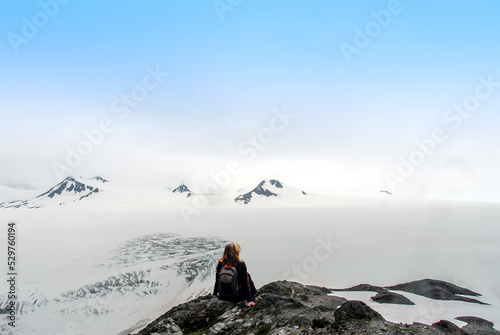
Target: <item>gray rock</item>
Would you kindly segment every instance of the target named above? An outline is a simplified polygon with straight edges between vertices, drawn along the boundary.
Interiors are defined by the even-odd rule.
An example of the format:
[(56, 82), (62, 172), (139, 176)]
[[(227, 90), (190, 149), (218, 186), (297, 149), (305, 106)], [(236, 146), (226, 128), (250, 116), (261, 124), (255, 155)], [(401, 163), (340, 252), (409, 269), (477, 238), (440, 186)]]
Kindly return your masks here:
[(480, 296), (480, 294), (444, 281), (429, 279), (424, 279), (422, 280), (414, 281), (393, 286), (387, 287), (385, 288), (387, 289), (407, 292), (438, 300), (455, 300), (488, 305), (478, 300), (462, 296), (462, 295), (475, 296)]
[(495, 325), (491, 322), (478, 317), (468, 316), (463, 316), (455, 318), (468, 324), (462, 328), (465, 334), (478, 335), (496, 335), (500, 334), (500, 332), (492, 328)]
[(334, 322), (333, 313), (346, 299), (327, 295), (331, 293), (329, 289), (315, 286), (306, 286), (296, 283), (282, 281), (268, 284), (260, 289), (257, 296), (258, 300), (255, 306), (248, 307), (243, 303), (233, 304), (219, 300), (216, 296), (207, 295), (175, 307), (149, 325), (138, 334), (143, 335), (165, 332), (162, 320), (171, 318), (184, 334), (279, 334), (283, 333), (290, 334), (295, 332), (300, 333), (299, 329), (310, 329), (313, 334), (328, 334), (324, 331)]
[(415, 305), (413, 302), (404, 296), (400, 294), (392, 292), (381, 292), (376, 295), (370, 298), (374, 301), (380, 303), (398, 304), (407, 305)]
[(387, 292), (387, 290), (385, 288), (368, 284), (360, 284), (350, 288), (340, 289), (333, 289), (333, 291), (340, 291), (338, 292), (345, 291), (359, 291), (378, 292)]
[(440, 321), (433, 324), (431, 325), (434, 327), (446, 333), (452, 333), (450, 334), (460, 333), (460, 328), (455, 324), (449, 321), (445, 320), (440, 320)]
[(156, 332), (151, 334), (152, 335), (184, 335), (180, 328), (176, 325), (172, 318), (165, 318), (167, 319), (163, 319), (158, 322), (158, 329), (162, 329)]
[(461, 317), (469, 323), (462, 329), (448, 321), (443, 320), (432, 325), (426, 325), (418, 323), (409, 324), (397, 324), (387, 321), (378, 313), (361, 301), (347, 301), (343, 298), (330, 295), (331, 289), (285, 281), (278, 281), (266, 285), (258, 290), (257, 301), (254, 306), (248, 307), (243, 303), (233, 304), (222, 301), (210, 294), (176, 306), (140, 331), (138, 335), (169, 334), (184, 334), (210, 335), (225, 334), (237, 335), (250, 334), (259, 335), (268, 334), (273, 335), (306, 334), (310, 335), (345, 334), (371, 335), (376, 334), (403, 334), (424, 335), (437, 334), (441, 335), (460, 334), (499, 334), (488, 321), (471, 317)]
[(372, 309), (363, 302), (359, 301), (348, 301), (335, 311), (334, 315), (335, 319), (335, 323), (338, 324), (355, 321), (375, 321), (373, 320), (382, 321), (386, 320), (377, 312)]

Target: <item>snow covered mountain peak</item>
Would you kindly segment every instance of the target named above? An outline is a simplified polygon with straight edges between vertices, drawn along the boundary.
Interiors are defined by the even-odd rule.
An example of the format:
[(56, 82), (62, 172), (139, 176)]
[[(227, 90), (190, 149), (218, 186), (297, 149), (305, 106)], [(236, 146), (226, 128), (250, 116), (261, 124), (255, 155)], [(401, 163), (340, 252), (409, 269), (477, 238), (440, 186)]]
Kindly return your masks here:
[(101, 181), (102, 183), (106, 183), (109, 182), (109, 181), (99, 176), (94, 176), (96, 177), (92, 178), (92, 180)]
[(233, 201), (245, 204), (249, 204), (253, 199), (258, 198), (268, 198), (275, 197), (288, 198), (297, 194), (306, 195), (306, 192), (285, 185), (279, 181), (275, 179), (265, 179), (258, 184), (252, 191), (240, 195)]
[(192, 195), (192, 191), (183, 183), (180, 184), (182, 185), (180, 185), (171, 192), (173, 193), (177, 193), (181, 194), (183, 193), (187, 193), (187, 197), (190, 197)]
[(99, 192), (99, 188), (89, 185), (83, 184), (85, 183), (80, 182), (72, 177), (67, 177), (66, 179), (56, 185), (46, 192), (39, 195), (35, 198), (41, 198), (45, 197), (52, 198), (59, 195), (72, 195), (77, 194), (81, 195), (80, 199), (90, 196), (93, 193)]
[(32, 198), (20, 200), (16, 200), (0, 203), (0, 208), (18, 208), (22, 207), (29, 208), (39, 208), (54, 204), (61, 205), (67, 202), (72, 202), (81, 200), (102, 191), (100, 184), (104, 184), (108, 181), (101, 177), (98, 176), (91, 179), (80, 178), (80, 181), (73, 177), (68, 177), (46, 191)]
[(283, 188), (283, 186), (278, 180), (272, 179), (270, 181), (269, 179), (269, 183), (274, 186), (278, 188)]

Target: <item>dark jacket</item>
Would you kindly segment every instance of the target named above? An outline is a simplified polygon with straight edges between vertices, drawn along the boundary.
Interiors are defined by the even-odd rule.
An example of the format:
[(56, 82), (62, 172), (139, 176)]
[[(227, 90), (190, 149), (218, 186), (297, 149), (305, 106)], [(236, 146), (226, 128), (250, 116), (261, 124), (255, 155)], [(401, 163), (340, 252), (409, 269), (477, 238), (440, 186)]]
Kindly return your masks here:
[[(230, 300), (232, 302), (237, 302), (246, 300), (247, 302), (254, 301), (254, 297), (251, 296), (250, 288), (249, 277), (247, 273), (247, 268), (245, 262), (242, 262), (236, 265), (236, 270), (238, 274), (239, 293), (237, 298)], [(217, 266), (216, 275), (216, 280), (213, 293), (216, 296), (218, 292), (218, 287), (219, 273), (224, 265), (220, 261)]]

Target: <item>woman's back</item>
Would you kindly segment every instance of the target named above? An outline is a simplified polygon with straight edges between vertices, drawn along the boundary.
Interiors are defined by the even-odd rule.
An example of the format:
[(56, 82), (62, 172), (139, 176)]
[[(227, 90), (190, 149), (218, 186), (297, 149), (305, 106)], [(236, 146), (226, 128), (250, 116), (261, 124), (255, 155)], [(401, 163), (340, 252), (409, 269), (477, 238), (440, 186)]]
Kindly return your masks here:
[(216, 280), (213, 294), (216, 295), (218, 294), (220, 298), (228, 301), (237, 302), (246, 300), (248, 304), (252, 304), (255, 299), (256, 290), (249, 274), (248, 275), (246, 264), (238, 257), (242, 249), (237, 243), (231, 243), (226, 246), (222, 257), (219, 260), (216, 271)]

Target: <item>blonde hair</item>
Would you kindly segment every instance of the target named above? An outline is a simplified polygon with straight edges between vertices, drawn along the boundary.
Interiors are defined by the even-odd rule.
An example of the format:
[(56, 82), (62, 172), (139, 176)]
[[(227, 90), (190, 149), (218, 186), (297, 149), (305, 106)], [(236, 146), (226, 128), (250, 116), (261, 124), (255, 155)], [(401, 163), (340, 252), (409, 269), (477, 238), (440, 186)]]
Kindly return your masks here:
[(239, 244), (235, 243), (231, 243), (227, 244), (223, 253), (223, 255), (219, 260), (221, 263), (235, 266), (240, 263), (242, 262), (242, 261), (239, 256), (240, 252), (242, 251), (242, 247)]

